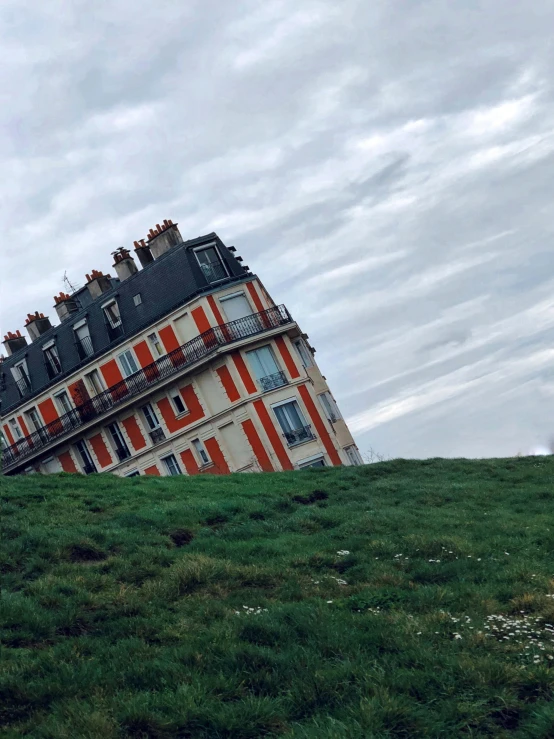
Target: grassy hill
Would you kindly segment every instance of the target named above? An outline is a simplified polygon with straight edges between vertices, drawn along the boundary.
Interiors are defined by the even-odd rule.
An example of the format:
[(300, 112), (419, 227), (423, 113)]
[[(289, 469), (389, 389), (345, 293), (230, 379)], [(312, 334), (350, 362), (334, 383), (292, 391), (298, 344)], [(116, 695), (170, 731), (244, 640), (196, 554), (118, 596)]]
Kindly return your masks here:
[(456, 460), (396, 461), (345, 469), (315, 469), (281, 474), (119, 479), (104, 475), (1, 478), (0, 608), (0, 736), (53, 738), (180, 737), (245, 737), (281, 736), (316, 739), (391, 737), (554, 737), (554, 457), (479, 461)]

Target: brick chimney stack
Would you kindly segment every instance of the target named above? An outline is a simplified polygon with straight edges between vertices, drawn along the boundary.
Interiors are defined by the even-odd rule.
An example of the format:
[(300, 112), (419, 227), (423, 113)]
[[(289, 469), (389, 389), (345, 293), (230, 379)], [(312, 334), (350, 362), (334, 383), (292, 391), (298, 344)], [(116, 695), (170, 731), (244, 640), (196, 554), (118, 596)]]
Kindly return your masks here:
[(150, 229), (147, 239), (149, 248), (154, 259), (156, 259), (162, 254), (183, 241), (177, 226), (179, 224), (173, 224), (171, 220), (164, 219), (163, 225), (157, 224), (155, 229)]
[(105, 275), (100, 271), (93, 269), (91, 273), (86, 275), (87, 283), (86, 285), (92, 298), (95, 299), (112, 288), (111, 279), (111, 275)]
[(139, 271), (134, 260), (129, 251), (123, 247), (122, 247), (111, 254), (114, 256), (114, 264), (113, 266), (120, 280), (123, 281)]
[(5, 335), (2, 343), (5, 348), (7, 355), (10, 356), (18, 351), (23, 348), (27, 346), (27, 339), (23, 336), (19, 330), (15, 333), (9, 332)]
[(154, 260), (149, 246), (146, 244), (144, 238), (139, 241), (134, 241), (135, 251), (138, 257), (142, 267), (144, 267), (148, 264)]
[(31, 341), (38, 339), (41, 335), (50, 329), (52, 325), (48, 317), (43, 314), (36, 311), (35, 314), (28, 314), (27, 318), (25, 322), (25, 327), (30, 337)]
[(74, 313), (78, 311), (78, 307), (74, 298), (66, 293), (60, 292), (59, 296), (54, 296), (55, 309), (60, 320), (62, 322), (66, 320)]

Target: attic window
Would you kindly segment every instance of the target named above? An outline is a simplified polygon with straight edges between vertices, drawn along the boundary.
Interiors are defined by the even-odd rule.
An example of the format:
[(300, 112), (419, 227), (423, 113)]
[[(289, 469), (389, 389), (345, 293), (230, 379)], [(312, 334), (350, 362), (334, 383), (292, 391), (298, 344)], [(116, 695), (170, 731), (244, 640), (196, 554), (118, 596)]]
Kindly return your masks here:
[(108, 321), (111, 328), (118, 328), (121, 324), (121, 319), (118, 306), (115, 300), (112, 301), (102, 306), (103, 311)]
[(136, 294), (133, 298), (134, 305), (137, 306), (141, 304), (142, 304), (142, 298), (140, 293), (138, 294)]
[(227, 270), (215, 245), (215, 244), (194, 248), (195, 255), (201, 269), (205, 277), (210, 284), (227, 278), (228, 274)]

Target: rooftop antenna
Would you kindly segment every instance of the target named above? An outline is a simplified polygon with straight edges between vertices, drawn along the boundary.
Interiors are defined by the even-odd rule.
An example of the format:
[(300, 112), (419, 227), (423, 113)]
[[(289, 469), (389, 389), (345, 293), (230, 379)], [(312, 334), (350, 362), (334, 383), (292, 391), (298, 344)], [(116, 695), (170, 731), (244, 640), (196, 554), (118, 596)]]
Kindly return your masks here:
[(70, 281), (67, 275), (67, 271), (65, 271), (64, 274), (63, 278), (63, 282), (65, 286), (70, 292), (71, 293), (75, 293), (76, 289)]

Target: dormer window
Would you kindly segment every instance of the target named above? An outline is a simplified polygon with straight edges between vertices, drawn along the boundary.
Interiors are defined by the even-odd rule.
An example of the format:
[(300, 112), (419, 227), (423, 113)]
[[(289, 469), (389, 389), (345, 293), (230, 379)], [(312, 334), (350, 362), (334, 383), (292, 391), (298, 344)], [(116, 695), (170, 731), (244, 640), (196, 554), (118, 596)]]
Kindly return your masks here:
[(31, 383), (28, 371), (26, 360), (23, 360), (15, 364), (11, 371), (19, 391), (21, 399), (22, 398), (31, 392)]
[(42, 346), (43, 353), (43, 357), (49, 378), (52, 379), (57, 375), (61, 373), (62, 369), (57, 349), (54, 340)]
[(110, 341), (123, 334), (122, 323), (118, 305), (115, 299), (103, 304), (102, 307)]
[(212, 283), (228, 278), (228, 272), (216, 246), (213, 244), (194, 249), (195, 255), (201, 269), (208, 282)]
[(93, 345), (91, 340), (89, 328), (86, 319), (84, 319), (73, 326), (76, 347), (81, 360), (83, 360), (94, 353)]

